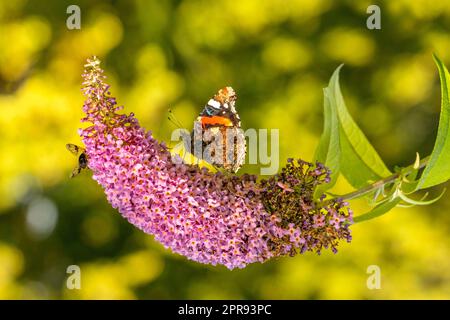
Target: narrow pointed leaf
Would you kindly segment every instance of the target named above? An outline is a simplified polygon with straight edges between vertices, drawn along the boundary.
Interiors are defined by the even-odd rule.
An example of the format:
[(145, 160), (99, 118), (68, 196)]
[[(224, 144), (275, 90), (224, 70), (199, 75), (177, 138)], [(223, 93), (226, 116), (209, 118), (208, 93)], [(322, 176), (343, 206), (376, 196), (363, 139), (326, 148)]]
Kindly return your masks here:
[(423, 200), (425, 197), (421, 200), (415, 200), (408, 197), (404, 194), (401, 192), (399, 192), (398, 196), (405, 202), (409, 204), (416, 205), (429, 205), (434, 203), (440, 199), (444, 194), (446, 190), (445, 188), (441, 193), (440, 195), (433, 199), (425, 201), (426, 200)]
[(350, 115), (345, 104), (340, 88), (339, 81), (339, 73), (342, 65), (336, 69), (336, 70), (331, 78), (329, 87), (330, 91), (330, 97), (331, 107), (336, 106), (340, 127), (341, 161), (341, 171), (352, 186), (359, 188), (364, 186), (370, 181), (376, 180), (390, 175), (391, 173), (387, 168), (379, 155)]
[(418, 185), (418, 189), (428, 188), (444, 182), (450, 179), (450, 99), (449, 95), (450, 87), (450, 76), (447, 69), (437, 56), (434, 56), (435, 61), (439, 71), (441, 86), (441, 110), (437, 138), (428, 164), (425, 168)]
[(329, 95), (329, 88), (324, 88), (324, 130), (319, 142), (319, 144), (316, 150), (315, 159), (328, 167), (331, 170), (330, 183), (322, 185), (315, 190), (315, 198), (319, 198), (322, 193), (335, 185), (337, 178), (339, 174), (340, 160), (339, 128), (339, 126), (336, 108), (331, 106), (331, 103)]

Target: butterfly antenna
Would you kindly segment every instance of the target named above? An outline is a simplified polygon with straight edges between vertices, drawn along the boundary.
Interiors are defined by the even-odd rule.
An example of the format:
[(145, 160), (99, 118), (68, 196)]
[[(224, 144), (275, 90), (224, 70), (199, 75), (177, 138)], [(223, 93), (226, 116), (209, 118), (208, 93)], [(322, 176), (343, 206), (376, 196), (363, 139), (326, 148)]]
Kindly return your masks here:
[[(168, 120), (178, 129), (185, 129), (185, 128), (182, 123), (178, 120), (174, 113), (172, 109), (169, 108), (168, 111)], [(187, 152), (185, 148), (183, 148), (182, 153), (182, 159), (183, 163), (186, 163), (186, 159), (185, 161), (188, 152)], [(171, 146), (167, 147), (171, 150), (175, 148), (173, 147), (169, 147)]]
[(173, 111), (169, 108), (168, 111), (168, 120), (174, 125), (178, 128), (181, 129), (185, 128), (182, 124), (176, 117)]

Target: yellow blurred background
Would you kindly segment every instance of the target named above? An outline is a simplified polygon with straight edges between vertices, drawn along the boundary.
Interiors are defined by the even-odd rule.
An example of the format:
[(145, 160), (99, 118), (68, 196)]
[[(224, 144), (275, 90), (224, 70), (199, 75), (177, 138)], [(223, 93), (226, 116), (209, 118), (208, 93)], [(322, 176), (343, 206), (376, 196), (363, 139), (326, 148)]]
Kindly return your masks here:
[[(322, 90), (337, 65), (345, 63), (340, 82), (350, 111), (390, 168), (413, 163), (416, 150), (424, 157), (432, 150), (439, 117), (440, 93), (437, 71), (432, 58), (433, 51), (450, 67), (450, 1), (376, 1), (381, 9), (381, 30), (367, 30), (366, 25), (368, 1), (295, 0), (289, 1), (270, 0), (212, 1), (199, 0), (70, 1), (20, 1), (0, 1), (0, 299), (138, 299), (248, 299), (450, 299), (450, 200), (447, 194), (433, 206), (395, 209), (381, 218), (353, 226), (352, 244), (341, 244), (337, 256), (325, 251), (321, 256), (310, 253), (292, 258), (287, 257), (233, 271), (194, 263), (170, 252), (128, 223), (108, 204), (101, 189), (86, 172), (71, 181), (68, 177), (77, 160), (64, 149), (65, 142), (80, 143), (77, 133), (82, 115), (81, 74), (86, 57), (95, 54), (101, 59), (114, 95), (127, 112), (135, 112), (143, 125), (152, 130), (158, 138), (168, 141), (174, 127), (167, 119), (167, 109), (171, 108), (184, 126), (189, 128), (206, 101), (221, 87), (232, 84), (238, 94), (237, 106), (244, 128), (280, 128), (280, 160), (295, 156), (311, 161), (322, 130)], [(67, 7), (75, 3), (81, 7), (81, 30), (70, 30), (66, 27)], [(369, 290), (366, 285), (368, 265), (378, 265), (381, 270), (381, 290)], [(68, 265), (81, 266), (81, 290), (66, 289)], [(342, 193), (351, 190), (343, 178), (333, 191)], [(356, 214), (366, 212), (367, 204), (361, 201), (353, 205)], [(240, 172), (258, 173), (259, 166), (247, 165)]]

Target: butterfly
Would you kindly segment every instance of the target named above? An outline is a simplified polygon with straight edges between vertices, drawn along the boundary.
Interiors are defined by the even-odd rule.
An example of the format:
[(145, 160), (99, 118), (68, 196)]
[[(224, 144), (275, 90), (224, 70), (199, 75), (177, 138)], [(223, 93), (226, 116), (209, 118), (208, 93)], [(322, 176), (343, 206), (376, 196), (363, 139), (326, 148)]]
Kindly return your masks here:
[(194, 127), (191, 133), (191, 152), (198, 158), (205, 160), (216, 167), (223, 168), (228, 171), (237, 172), (244, 162), (246, 153), (246, 144), (244, 132), (241, 128), (241, 121), (235, 107), (237, 96), (232, 87), (227, 86), (221, 89), (207, 102), (202, 111), (194, 122)]
[(82, 170), (87, 168), (88, 164), (88, 160), (87, 156), (85, 152), (85, 149), (77, 145), (68, 143), (67, 145), (66, 143), (66, 148), (73, 154), (78, 157), (78, 163), (76, 167), (73, 170), (70, 176), (70, 178), (72, 178), (79, 174)]

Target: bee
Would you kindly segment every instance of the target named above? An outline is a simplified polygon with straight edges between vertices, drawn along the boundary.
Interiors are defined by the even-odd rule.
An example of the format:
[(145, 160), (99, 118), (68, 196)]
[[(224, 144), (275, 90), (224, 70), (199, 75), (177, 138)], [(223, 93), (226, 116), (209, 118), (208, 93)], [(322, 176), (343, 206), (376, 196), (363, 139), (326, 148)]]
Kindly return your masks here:
[(70, 178), (72, 178), (79, 174), (82, 170), (87, 168), (88, 164), (88, 159), (86, 153), (85, 154), (85, 149), (77, 145), (68, 143), (66, 146), (67, 150), (68, 150), (74, 155), (78, 157), (78, 163), (76, 167), (73, 170), (70, 176)]

